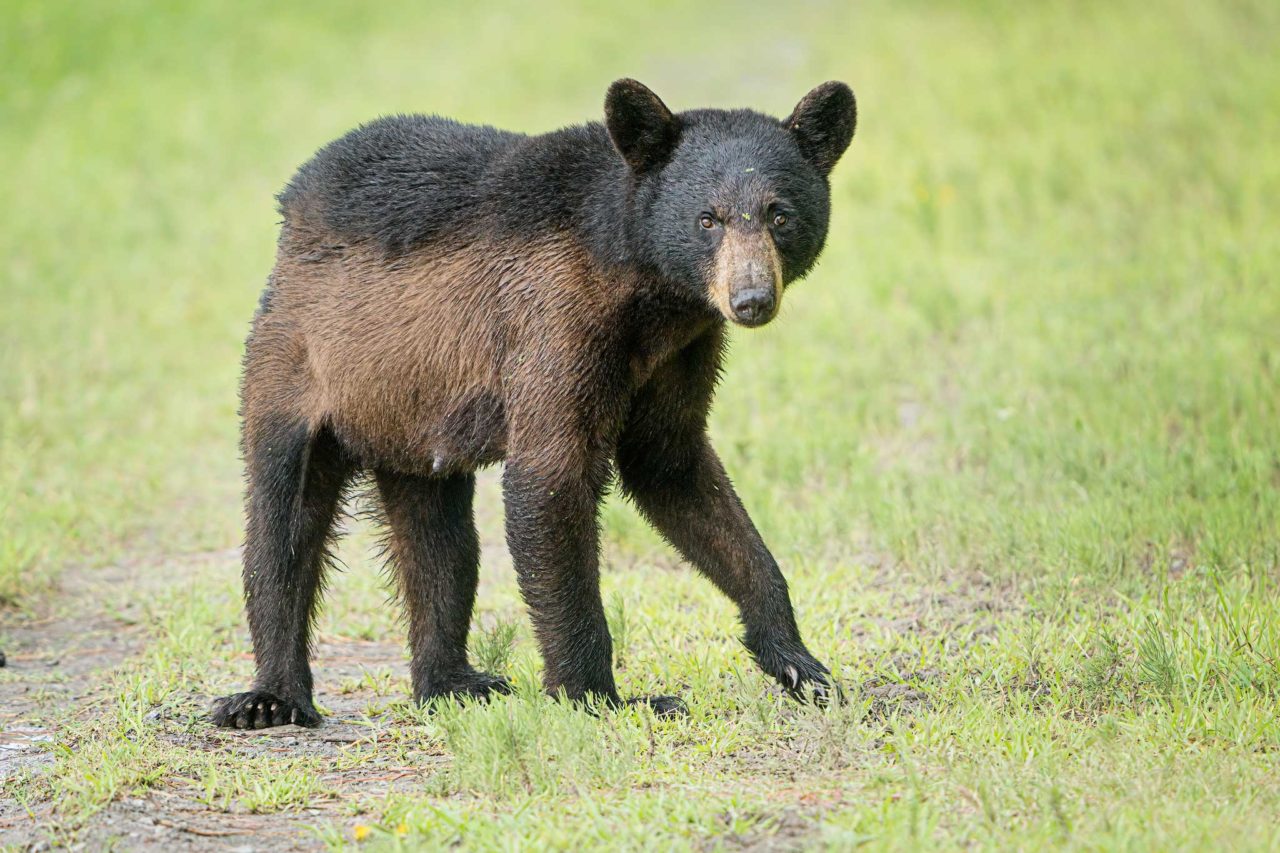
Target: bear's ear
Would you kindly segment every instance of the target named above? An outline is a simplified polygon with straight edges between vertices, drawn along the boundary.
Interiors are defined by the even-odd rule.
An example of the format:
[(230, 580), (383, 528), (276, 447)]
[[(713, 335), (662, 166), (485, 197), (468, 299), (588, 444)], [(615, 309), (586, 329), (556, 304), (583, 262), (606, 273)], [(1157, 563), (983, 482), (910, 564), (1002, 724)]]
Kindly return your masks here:
[(851, 142), (856, 126), (856, 101), (851, 88), (843, 82), (831, 81), (817, 86), (800, 101), (783, 124), (792, 134), (805, 158), (825, 175), (829, 173)]
[(605, 122), (611, 141), (635, 174), (642, 174), (662, 165), (669, 157), (677, 144), (679, 136), (679, 122), (656, 94), (639, 82), (631, 79), (619, 79), (610, 86), (605, 101)]

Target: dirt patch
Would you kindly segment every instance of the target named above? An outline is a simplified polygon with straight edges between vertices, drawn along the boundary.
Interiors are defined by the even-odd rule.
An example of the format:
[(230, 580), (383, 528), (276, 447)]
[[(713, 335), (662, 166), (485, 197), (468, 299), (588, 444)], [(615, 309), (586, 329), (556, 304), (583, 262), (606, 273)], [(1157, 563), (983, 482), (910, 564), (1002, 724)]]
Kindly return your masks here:
[[(232, 816), (195, 806), (179, 795), (156, 791), (143, 798), (131, 798), (115, 801), (95, 817), (92, 826), (79, 837), (84, 849), (228, 850), (313, 850), (323, 846), (303, 821), (308, 815), (254, 815)], [(321, 813), (316, 809), (315, 813), (314, 822), (319, 822)], [(38, 850), (41, 842), (37, 841), (31, 847)]]
[[(79, 721), (120, 666), (145, 648), (148, 638), (142, 626), (142, 604), (149, 595), (204, 570), (235, 572), (239, 554), (233, 549), (154, 561), (137, 560), (107, 567), (66, 569), (61, 576), (59, 595), (39, 604), (36, 611), (0, 613), (0, 636), (8, 662), (0, 672), (0, 782), (28, 774), (38, 776), (54, 762), (48, 747), (68, 725)], [(230, 751), (245, 754), (286, 751), (293, 755), (323, 755), (336, 759), (352, 749), (364, 749), (378, 740), (378, 726), (362, 713), (375, 702), (372, 690), (350, 687), (373, 671), (388, 680), (392, 671), (403, 670), (403, 651), (389, 643), (321, 642), (317, 701), (335, 717), (319, 730), (288, 727), (259, 732), (224, 731), (203, 727), (209, 696), (178, 697), (146, 717), (162, 743), (199, 750)], [(319, 807), (266, 814), (236, 813), (236, 808), (212, 808), (201, 800), (193, 780), (173, 779), (141, 796), (111, 801), (76, 839), (91, 849), (312, 849), (322, 846), (312, 827), (334, 818), (340, 803), (320, 801)], [(47, 804), (30, 811), (10, 794), (0, 794), (0, 830), (6, 843), (38, 850), (49, 843), (51, 809)], [(402, 782), (420, 780), (430, 763), (396, 767), (370, 749), (369, 759), (339, 780), (344, 791), (362, 794), (389, 790)], [(125, 601), (117, 593), (122, 587), (134, 591)]]
[[(743, 833), (728, 832), (711, 842), (703, 842), (698, 849), (709, 851), (727, 849), (735, 849), (760, 853), (784, 853), (806, 849), (812, 846), (814, 826), (821, 814), (821, 809), (806, 804), (803, 808), (789, 807), (772, 814), (755, 816), (760, 820), (754, 831)], [(727, 829), (733, 825), (738, 816), (727, 813), (723, 819)], [(805, 795), (796, 793), (799, 798)]]
[[(7, 731), (22, 722), (43, 722), (50, 716), (81, 703), (108, 672), (141, 649), (147, 640), (141, 625), (141, 604), (149, 592), (169, 584), (168, 580), (196, 561), (234, 560), (238, 552), (232, 550), (167, 559), (162, 566), (142, 561), (97, 568), (69, 567), (61, 576), (57, 595), (39, 603), (33, 612), (8, 611), (0, 613), (0, 638), (8, 662), (0, 672), (0, 723)], [(117, 602), (118, 590), (124, 586), (142, 593)]]
[[(329, 714), (323, 726), (313, 729), (289, 726), (256, 731), (219, 730), (207, 724), (207, 710), (211, 697), (195, 694), (173, 697), (146, 718), (160, 744), (194, 754), (228, 754), (240, 759), (268, 756), (302, 760), (317, 758), (316, 791), (299, 804), (262, 808), (233, 799), (219, 800), (195, 776), (172, 775), (140, 795), (110, 801), (75, 838), (88, 849), (239, 850), (310, 850), (324, 847), (315, 829), (341, 819), (350, 800), (421, 788), (449, 760), (408, 720), (408, 690), (403, 651), (397, 644), (332, 639), (320, 643), (317, 652), (317, 704)], [(140, 648), (145, 638), (130, 632), (128, 641), (117, 644), (115, 655), (94, 657), (97, 669), (84, 662), (62, 681), (56, 705), (71, 712), (42, 726), (6, 726), (8, 732), (53, 738), (64, 724), (77, 718), (74, 709), (93, 702), (95, 685)], [(8, 843), (39, 849), (53, 828), (48, 805), (31, 816), (14, 800), (0, 797), (0, 828)], [(90, 643), (98, 631), (121, 627), (118, 620), (95, 616), (95, 631), (80, 638), (29, 633), (27, 639), (49, 645), (56, 636), (70, 652)], [(34, 742), (30, 749), (14, 750), (5, 775), (26, 767), (39, 773), (52, 759)], [(41, 714), (46, 706), (43, 699), (30, 699), (22, 707)], [(61, 620), (45, 620), (43, 626), (66, 628)], [(45, 665), (57, 655), (47, 650), (39, 660)], [(392, 739), (399, 739), (401, 748), (385, 748)]]
[[(141, 607), (147, 592), (167, 585), (194, 562), (234, 561), (239, 553), (233, 550), (205, 553), (167, 559), (162, 566), (151, 561), (136, 560), (106, 567), (70, 567), (61, 574), (57, 595), (39, 601), (32, 611), (0, 611), (0, 638), (6, 657), (6, 666), (0, 670), (0, 780), (7, 780), (22, 772), (39, 772), (53, 760), (46, 748), (65, 721), (94, 699), (112, 671), (145, 646), (147, 635), (140, 625)], [(29, 817), (12, 798), (0, 795), (0, 829), (9, 829)], [(122, 601), (117, 591), (125, 587), (143, 592)]]
[[(197, 779), (171, 777), (144, 798), (115, 801), (80, 838), (92, 846), (110, 841), (113, 828), (127, 845), (156, 846), (165, 849), (311, 850), (324, 847), (316, 829), (340, 820), (350, 801), (408, 790), (420, 790), (449, 760), (409, 719), (409, 690), (404, 649), (396, 644), (331, 638), (318, 643), (315, 659), (316, 703), (328, 714), (321, 728), (287, 726), (254, 731), (212, 728), (206, 717), (210, 696), (188, 696), (177, 713), (156, 721), (159, 741), (190, 752), (227, 754), (241, 760), (264, 756), (319, 760), (318, 789), (302, 806), (294, 805), (266, 814), (255, 814), (252, 807), (236, 799), (210, 804)], [(398, 748), (386, 748), (394, 739)]]

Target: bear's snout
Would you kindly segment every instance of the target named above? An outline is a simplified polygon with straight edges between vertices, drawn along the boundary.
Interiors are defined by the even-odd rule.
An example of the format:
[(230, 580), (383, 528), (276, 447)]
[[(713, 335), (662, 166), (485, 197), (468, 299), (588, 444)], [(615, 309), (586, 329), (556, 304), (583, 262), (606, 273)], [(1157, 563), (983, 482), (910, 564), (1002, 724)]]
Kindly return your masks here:
[(716, 276), (712, 286), (712, 299), (726, 319), (747, 327), (755, 327), (767, 323), (776, 315), (782, 295), (782, 278), (780, 262), (776, 248), (767, 233), (728, 229), (717, 252)]

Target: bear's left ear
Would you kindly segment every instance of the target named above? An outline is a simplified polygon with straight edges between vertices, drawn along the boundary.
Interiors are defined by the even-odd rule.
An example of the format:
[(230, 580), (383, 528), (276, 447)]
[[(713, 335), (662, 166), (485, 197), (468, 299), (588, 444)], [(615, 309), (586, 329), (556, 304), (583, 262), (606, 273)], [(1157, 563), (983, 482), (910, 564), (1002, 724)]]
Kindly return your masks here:
[(659, 97), (644, 85), (632, 79), (619, 79), (610, 86), (605, 100), (605, 122), (611, 141), (635, 174), (639, 175), (662, 165), (669, 157), (676, 146), (679, 136), (679, 123)]
[(851, 142), (856, 126), (856, 101), (851, 88), (843, 82), (831, 81), (817, 86), (802, 99), (783, 123), (795, 139), (804, 157), (824, 175), (829, 173)]

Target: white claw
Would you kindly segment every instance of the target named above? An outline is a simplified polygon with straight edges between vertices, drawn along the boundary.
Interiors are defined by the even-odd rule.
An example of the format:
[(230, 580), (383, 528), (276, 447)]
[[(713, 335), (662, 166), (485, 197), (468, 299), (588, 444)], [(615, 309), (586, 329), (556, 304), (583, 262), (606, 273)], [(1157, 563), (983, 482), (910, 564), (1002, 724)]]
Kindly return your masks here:
[(291, 710), (290, 721), (292, 723), (296, 723), (298, 714), (298, 710), (295, 708)]
[(791, 685), (792, 689), (798, 688), (800, 679), (798, 671), (794, 666), (788, 665), (786, 668), (786, 672), (790, 678), (792, 683)]

